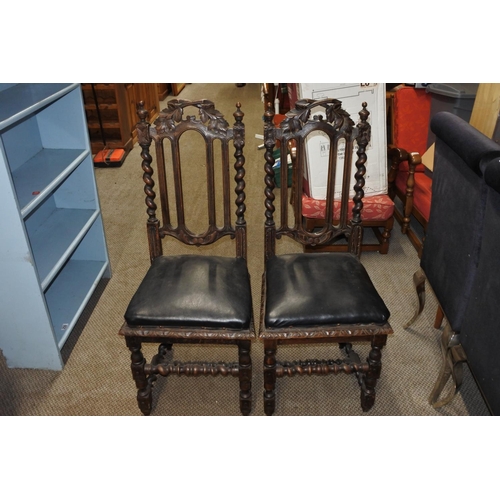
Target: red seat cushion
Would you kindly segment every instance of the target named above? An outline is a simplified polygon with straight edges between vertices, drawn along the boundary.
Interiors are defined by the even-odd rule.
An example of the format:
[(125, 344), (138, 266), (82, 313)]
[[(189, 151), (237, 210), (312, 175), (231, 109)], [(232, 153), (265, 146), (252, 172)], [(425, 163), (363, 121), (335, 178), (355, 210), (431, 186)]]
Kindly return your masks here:
[[(432, 194), (432, 179), (422, 172), (415, 172), (415, 180), (413, 196), (413, 205), (422, 215), (427, 221), (429, 220)], [(408, 176), (407, 172), (400, 172), (396, 178), (396, 186), (401, 192), (406, 193), (406, 185)]]
[[(393, 215), (394, 209), (394, 203), (387, 194), (382, 194), (363, 198), (363, 208), (361, 212), (362, 221), (386, 221)], [(302, 199), (302, 215), (307, 218), (318, 219), (324, 219), (326, 210), (326, 200), (318, 200), (303, 194)], [(340, 201), (334, 201), (334, 219), (338, 220), (340, 216)], [(352, 200), (349, 200), (349, 210), (352, 210), (354, 204)]]

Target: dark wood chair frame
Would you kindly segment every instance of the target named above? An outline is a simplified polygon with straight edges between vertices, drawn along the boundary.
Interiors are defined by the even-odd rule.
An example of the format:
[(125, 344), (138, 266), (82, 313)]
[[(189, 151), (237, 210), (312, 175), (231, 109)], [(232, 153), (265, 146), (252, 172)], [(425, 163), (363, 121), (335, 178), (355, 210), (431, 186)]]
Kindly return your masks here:
[[(422, 213), (414, 205), (413, 196), (415, 185), (415, 178), (416, 168), (422, 161), (420, 154), (416, 152), (408, 152), (400, 147), (389, 146), (388, 151), (390, 166), (388, 178), (388, 182), (389, 196), (394, 200), (397, 196), (401, 201), (403, 206), (401, 212), (395, 205), (394, 216), (401, 226), (402, 233), (407, 235), (416, 250), (420, 259), (428, 223), (428, 222)], [(407, 161), (409, 167), (405, 193), (398, 189), (396, 185), (396, 178), (400, 165), (403, 161)], [(424, 235), (422, 240), (417, 233), (410, 225), (412, 215), (422, 227)]]
[[(388, 254), (389, 248), (390, 238), (394, 223), (394, 216), (390, 216), (386, 221), (362, 221), (363, 228), (371, 228), (379, 243), (361, 243), (361, 251), (377, 251), (381, 254)], [(305, 246), (305, 252), (336, 251), (344, 252), (348, 251), (348, 246), (343, 244), (334, 244), (336, 245), (314, 246)], [(306, 225), (308, 231), (313, 231), (317, 228), (323, 227), (325, 223), (324, 219), (313, 219), (304, 217)]]
[[(190, 101), (176, 99), (168, 102), (168, 108), (161, 112), (153, 125), (147, 122), (148, 114), (142, 101), (137, 105), (140, 121), (137, 125), (138, 141), (142, 150), (141, 155), (147, 207), (147, 232), (151, 263), (163, 254), (162, 239), (169, 235), (188, 245), (208, 245), (226, 236), (235, 240), (236, 257), (247, 258), (246, 222), (244, 216), (246, 208), (244, 201), (245, 175), (243, 149), (245, 142), (245, 130), (240, 102), (236, 104), (235, 123), (232, 130), (221, 113), (215, 109), (214, 103), (208, 100)], [(131, 352), (131, 370), (137, 389), (137, 399), (140, 410), (145, 415), (149, 415), (152, 407), (152, 389), (158, 375), (166, 376), (174, 374), (190, 376), (217, 375), (238, 377), (240, 389), (240, 410), (243, 415), (249, 415), (252, 406), (251, 391), (252, 368), (250, 352), (251, 342), (255, 337), (253, 318), (248, 330), (197, 328), (137, 326), (128, 325), (126, 321), (118, 333), (125, 337), (127, 347)], [(206, 146), (208, 210), (209, 227), (204, 234), (194, 234), (186, 227), (184, 211), (180, 165), (179, 139), (187, 130), (196, 130), (203, 136)], [(227, 344), (236, 345), (238, 349), (238, 363), (210, 362), (169, 362), (166, 357), (174, 343), (187, 344)], [(220, 228), (216, 226), (214, 171), (214, 141), (220, 141), (222, 150), (224, 205), (224, 226)], [(176, 228), (171, 221), (166, 183), (166, 170), (163, 145), (164, 139), (171, 143), (176, 202), (177, 222)], [(235, 168), (236, 216), (235, 225), (231, 223), (229, 156), (229, 145), (232, 140), (234, 146)], [(157, 217), (152, 162), (149, 150), (153, 140), (156, 148), (157, 171), (161, 203), (162, 225)], [(158, 354), (153, 357), (151, 363), (147, 363), (141, 351), (142, 343), (159, 343)], [(191, 115), (183, 119), (183, 112), (190, 105), (198, 109), (200, 120)]]
[[(361, 216), (366, 157), (365, 151), (370, 139), (370, 126), (367, 120), (369, 113), (364, 102), (360, 114), (360, 122), (356, 127), (337, 99), (314, 100), (304, 99), (296, 102), (295, 108), (288, 113), (286, 118), (277, 128), (273, 122), (274, 113), (270, 102), (264, 115), (265, 167), (265, 261), (276, 255), (276, 240), (284, 236), (290, 237), (303, 245), (323, 245), (343, 236), (348, 239), (348, 253), (360, 257), (363, 230)], [(382, 325), (370, 324), (331, 325), (306, 328), (302, 327), (270, 328), (265, 326), (266, 282), (265, 270), (262, 281), (261, 315), (259, 337), (264, 344), (264, 409), (267, 416), (275, 412), (277, 378), (298, 375), (355, 374), (361, 389), (361, 408), (367, 412), (375, 403), (375, 387), (381, 371), (381, 350), (386, 343), (388, 335), (394, 333), (388, 322)], [(325, 225), (320, 232), (309, 232), (305, 226), (301, 213), (305, 156), (305, 142), (308, 134), (317, 129), (327, 134), (335, 147), (331, 147), (328, 176), (330, 186), (334, 183), (338, 140), (342, 137), (346, 142), (345, 166), (351, 165), (354, 139), (358, 144), (354, 191), (352, 217), (348, 219), (348, 196), (351, 173), (349, 167), (344, 170), (340, 219), (337, 224), (333, 219), (333, 188), (328, 189), (327, 195)], [(337, 343), (347, 356), (342, 360), (314, 360), (287, 362), (279, 362), (276, 358), (278, 344), (311, 344), (315, 343)], [(280, 227), (276, 226), (274, 218), (275, 182), (273, 151), (278, 140), (280, 145), (281, 167), (281, 178), (286, 179), (286, 160), (288, 144), (295, 144), (297, 161), (293, 161), (292, 203), (289, 203), (287, 182), (281, 184)], [(371, 348), (366, 362), (362, 362), (352, 348), (352, 342), (370, 342)], [(311, 111), (317, 107), (324, 107), (327, 120), (316, 117), (310, 121)], [(288, 206), (292, 207), (294, 226), (289, 226)]]
[[(363, 228), (371, 228), (379, 244), (361, 243), (361, 251), (377, 251), (381, 254), (387, 254), (389, 249), (390, 238), (394, 223), (394, 214), (385, 221), (361, 221)], [(336, 242), (335, 244), (327, 245), (304, 245), (304, 252), (309, 253), (331, 251), (344, 252), (348, 252), (348, 245)], [(303, 217), (303, 222), (308, 232), (312, 232), (325, 226), (325, 219)], [(292, 162), (296, 162), (296, 149), (294, 141), (290, 141), (288, 145), (292, 160)], [(290, 195), (290, 203), (293, 204), (294, 190), (294, 186), (292, 181), (292, 191)], [(339, 220), (335, 220), (333, 224), (338, 224)]]

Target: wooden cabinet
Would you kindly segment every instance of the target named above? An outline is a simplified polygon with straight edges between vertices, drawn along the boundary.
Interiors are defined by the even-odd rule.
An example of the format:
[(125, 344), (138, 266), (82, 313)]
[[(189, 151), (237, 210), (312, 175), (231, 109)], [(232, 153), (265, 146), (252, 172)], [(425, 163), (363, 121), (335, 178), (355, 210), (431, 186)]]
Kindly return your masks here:
[(173, 96), (178, 96), (181, 91), (182, 91), (186, 84), (184, 83), (157, 83), (157, 88), (159, 101), (162, 101), (166, 99), (171, 92)]
[(172, 92), (174, 96), (178, 96), (185, 86), (187, 84), (183, 83), (171, 83)]
[(79, 84), (0, 84), (0, 233), (2, 237), (0, 248), (0, 315), (1, 319), (0, 346), (9, 367), (34, 368), (60, 370), (63, 366), (60, 351), (101, 278), (110, 276), (110, 268), (94, 172), (81, 89)]
[(157, 84), (133, 83), (97, 83), (91, 84), (87, 83), (82, 85), (90, 138), (92, 146), (92, 154), (96, 153), (103, 149), (105, 144), (110, 148), (121, 148), (128, 152), (132, 148), (136, 138), (135, 126), (138, 120), (136, 113), (136, 103), (143, 99), (150, 113), (150, 119), (154, 119), (158, 115), (159, 107), (158, 89)]
[(158, 83), (157, 86), (158, 98), (160, 102), (167, 98), (168, 95), (170, 91), (170, 84), (164, 83)]
[(159, 107), (158, 90), (156, 84), (150, 84), (136, 83), (134, 84), (124, 84), (127, 92), (130, 117), (130, 129), (133, 142), (134, 144), (137, 140), (136, 125), (138, 121), (137, 110), (137, 103), (142, 100), (145, 104), (145, 108), (149, 111), (149, 121), (152, 122), (157, 116), (159, 112)]
[[(106, 146), (113, 149), (119, 148), (124, 149), (128, 152), (132, 148), (133, 144), (131, 133), (131, 120), (128, 102), (128, 96), (124, 85), (120, 84), (82, 84), (86, 115), (93, 155), (100, 151)], [(99, 121), (99, 115), (100, 113), (101, 123)]]

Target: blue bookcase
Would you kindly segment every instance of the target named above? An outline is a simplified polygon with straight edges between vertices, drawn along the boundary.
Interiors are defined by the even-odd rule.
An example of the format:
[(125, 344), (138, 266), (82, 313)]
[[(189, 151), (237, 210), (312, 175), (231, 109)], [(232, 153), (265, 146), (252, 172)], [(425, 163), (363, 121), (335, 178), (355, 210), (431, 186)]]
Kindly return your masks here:
[(0, 234), (2, 238), (0, 245), (0, 347), (9, 367), (61, 370), (63, 366), (60, 351), (101, 278), (111, 274), (96, 184), (80, 84), (0, 84)]

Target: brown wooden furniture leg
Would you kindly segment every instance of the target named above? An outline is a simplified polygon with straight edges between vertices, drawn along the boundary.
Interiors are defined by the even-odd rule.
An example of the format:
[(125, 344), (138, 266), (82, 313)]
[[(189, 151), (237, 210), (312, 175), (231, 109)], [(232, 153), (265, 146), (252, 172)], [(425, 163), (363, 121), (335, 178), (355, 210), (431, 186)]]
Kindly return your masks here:
[(426, 277), (422, 269), (420, 269), (414, 273), (413, 279), (415, 287), (417, 293), (418, 303), (417, 309), (415, 313), (411, 319), (405, 324), (403, 328), (406, 329), (414, 323), (423, 310), (425, 305), (425, 285)]
[[(466, 359), (465, 353), (458, 341), (458, 337), (448, 324), (444, 328), (441, 338), (441, 347), (443, 358), (442, 368), (429, 398), (429, 403), (435, 408), (441, 407), (449, 403), (454, 397), (458, 391), (462, 383), (463, 377), (463, 363)], [(440, 400), (439, 397), (451, 375), (453, 383), (447, 395)]]
[(240, 390), (240, 410), (243, 415), (249, 415), (251, 411), (252, 398), (251, 393), (251, 376), (252, 372), (251, 365), (251, 358), (250, 353), (251, 345), (250, 341), (242, 341), (238, 343), (238, 367)]
[(362, 410), (365, 412), (369, 411), (373, 406), (375, 401), (375, 386), (380, 376), (382, 364), (381, 361), (381, 349), (386, 343), (386, 337), (373, 337), (371, 344), (371, 349), (367, 360), (369, 365), (369, 369), (361, 388), (361, 402)]
[(266, 340), (264, 344), (265, 353), (264, 360), (264, 408), (265, 414), (269, 416), (273, 414), (275, 410), (275, 397), (276, 375), (276, 361), (277, 341), (270, 341)]
[(137, 398), (139, 408), (144, 415), (149, 415), (152, 407), (152, 384), (154, 381), (146, 376), (144, 368), (146, 363), (141, 350), (141, 341), (134, 337), (126, 337), (126, 344), (131, 352), (131, 365), (132, 375), (138, 389)]
[(434, 324), (434, 328), (438, 329), (441, 327), (444, 317), (444, 313), (441, 307), (439, 305), (436, 314), (436, 316)]

